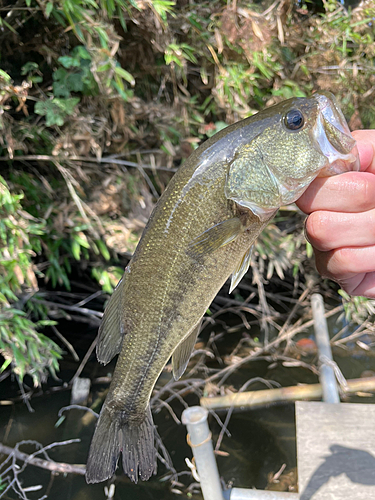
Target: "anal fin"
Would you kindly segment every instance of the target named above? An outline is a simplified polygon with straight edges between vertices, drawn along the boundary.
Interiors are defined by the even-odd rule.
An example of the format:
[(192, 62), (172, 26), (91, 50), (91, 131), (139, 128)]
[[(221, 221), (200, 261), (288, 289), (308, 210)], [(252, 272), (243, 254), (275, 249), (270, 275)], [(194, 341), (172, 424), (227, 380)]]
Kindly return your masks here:
[(196, 326), (191, 330), (187, 336), (177, 347), (174, 352), (172, 356), (172, 360), (173, 376), (176, 381), (181, 377), (185, 370), (189, 361), (192, 352), (201, 327), (202, 320), (200, 320)]
[(98, 341), (96, 348), (97, 359), (101, 363), (106, 364), (110, 362), (112, 358), (120, 352), (124, 334), (124, 329), (121, 323), (121, 312), (123, 305), (122, 296), (123, 298), (124, 278), (122, 278), (117, 285), (106, 307), (101, 324), (99, 328)]
[(252, 245), (246, 252), (242, 258), (239, 264), (232, 274), (231, 280), (231, 284), (229, 292), (230, 293), (234, 290), (248, 270), (250, 265), (252, 250)]
[(194, 256), (200, 256), (211, 253), (223, 246), (230, 243), (236, 239), (243, 230), (243, 227), (239, 218), (235, 217), (234, 218), (228, 219), (216, 224), (199, 235), (190, 243), (188, 253)]

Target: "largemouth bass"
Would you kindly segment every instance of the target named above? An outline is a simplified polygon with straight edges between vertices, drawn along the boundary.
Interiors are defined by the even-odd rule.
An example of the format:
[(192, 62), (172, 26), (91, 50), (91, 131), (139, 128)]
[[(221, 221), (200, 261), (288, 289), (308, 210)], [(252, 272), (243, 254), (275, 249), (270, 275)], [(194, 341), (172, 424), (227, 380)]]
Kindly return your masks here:
[(153, 388), (166, 363), (172, 357), (173, 375), (176, 380), (183, 374), (197, 338), (202, 318), (218, 291), (231, 274), (231, 291), (249, 268), (251, 248), (256, 238), (282, 205), (295, 202), (316, 176), (327, 176), (359, 168), (358, 152), (344, 117), (331, 93), (318, 93), (309, 98), (294, 98), (264, 110), (219, 132), (200, 146), (177, 172), (156, 205), (133, 256), (107, 305), (99, 333), (97, 348), (97, 359), (105, 364), (120, 353), (106, 400), (101, 411), (89, 452), (86, 475), (87, 483), (101, 482), (113, 475), (121, 452), (124, 472), (134, 481), (148, 479), (156, 470), (153, 423), (149, 403)]

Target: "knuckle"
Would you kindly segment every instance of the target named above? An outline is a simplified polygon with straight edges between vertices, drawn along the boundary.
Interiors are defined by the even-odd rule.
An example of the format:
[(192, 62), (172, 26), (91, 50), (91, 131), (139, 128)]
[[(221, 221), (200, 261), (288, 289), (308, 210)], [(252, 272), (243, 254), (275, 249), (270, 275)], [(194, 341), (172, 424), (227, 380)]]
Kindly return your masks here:
[(343, 247), (330, 252), (331, 254), (327, 268), (331, 275), (339, 275), (343, 273), (343, 272), (348, 273), (352, 273), (356, 271), (353, 267), (353, 260), (352, 249)]
[(331, 248), (327, 246), (329, 233), (329, 221), (327, 215), (323, 212), (317, 211), (319, 212), (312, 212), (307, 219), (305, 227), (306, 227), (306, 232), (308, 239), (312, 245), (323, 251)]
[(363, 210), (367, 210), (374, 207), (375, 193), (375, 180), (375, 176), (363, 175), (358, 179), (358, 197), (359, 207)]

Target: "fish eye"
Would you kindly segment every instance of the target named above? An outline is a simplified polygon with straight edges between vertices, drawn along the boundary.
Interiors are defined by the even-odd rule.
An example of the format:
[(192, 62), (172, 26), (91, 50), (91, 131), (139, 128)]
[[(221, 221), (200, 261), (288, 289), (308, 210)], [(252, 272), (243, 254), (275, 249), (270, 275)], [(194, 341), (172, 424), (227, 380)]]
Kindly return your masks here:
[(301, 111), (297, 109), (291, 109), (286, 115), (284, 119), (285, 125), (289, 130), (298, 130), (302, 128), (304, 124), (304, 117)]

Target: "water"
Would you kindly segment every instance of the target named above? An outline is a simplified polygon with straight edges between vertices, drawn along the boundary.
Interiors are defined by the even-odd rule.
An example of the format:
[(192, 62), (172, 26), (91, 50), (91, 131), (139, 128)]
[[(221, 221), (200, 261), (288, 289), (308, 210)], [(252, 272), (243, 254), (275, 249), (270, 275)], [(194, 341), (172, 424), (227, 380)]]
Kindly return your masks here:
[[(287, 404), (234, 413), (228, 425), (231, 437), (224, 436), (220, 450), (229, 455), (217, 457), (220, 474), (225, 482), (240, 487), (265, 489), (269, 478), (285, 464), (285, 472), (293, 471), (296, 466), (296, 450), (294, 405)], [(31, 402), (34, 412), (30, 413), (22, 401), (0, 408), (0, 441), (11, 447), (21, 440), (35, 440), (45, 445), (78, 437), (82, 442), (54, 448), (48, 452), (53, 461), (84, 465), (96, 419), (88, 417), (86, 412), (71, 410), (62, 424), (55, 428), (60, 408), (69, 404), (71, 392), (64, 386), (74, 375), (77, 366), (68, 355), (63, 363), (59, 381), (50, 380), (42, 395), (32, 397)], [(105, 483), (97, 485), (87, 485), (83, 476), (66, 475), (52, 475), (48, 471), (29, 465), (21, 477), (23, 487), (42, 485), (42, 490), (26, 493), (30, 500), (39, 499), (46, 493), (49, 499), (60, 500), (101, 500), (107, 498), (104, 491)], [(185, 486), (176, 486), (183, 494), (171, 492), (169, 482), (159, 482), (168, 470), (159, 462), (157, 476), (145, 483), (134, 485), (119, 472), (116, 481), (114, 499), (141, 500), (166, 500), (189, 498), (186, 487), (194, 481), (187, 472), (178, 478)], [(284, 367), (282, 361), (260, 360), (246, 364), (226, 381), (226, 385), (232, 385), (237, 388), (251, 378), (260, 377), (288, 386), (300, 383), (317, 383), (317, 377), (309, 370), (299, 367)], [(192, 452), (186, 442), (186, 431), (183, 425), (177, 425), (167, 411), (163, 410), (155, 416), (155, 423), (177, 471), (188, 471), (185, 462), (185, 457), (191, 458)], [(335, 359), (346, 378), (358, 378), (364, 370), (375, 370), (375, 358), (360, 350), (354, 355), (346, 355), (346, 350), (335, 350)], [(93, 330), (80, 324), (73, 327), (70, 323), (70, 332), (65, 334), (71, 342), (75, 338), (75, 347), (82, 358), (93, 339)], [(106, 376), (113, 368), (113, 363), (106, 367), (100, 366), (93, 357), (86, 366), (82, 375), (92, 378)], [(238, 339), (235, 334), (225, 336), (215, 344), (221, 354), (231, 351)], [(17, 384), (9, 378), (2, 383), (2, 401), (19, 392)], [(210, 417), (210, 425), (215, 443), (221, 429), (215, 419)], [(92, 388), (91, 403), (108, 386), (96, 384)], [(189, 405), (199, 404), (197, 396), (191, 394), (183, 397)], [(179, 419), (184, 406), (177, 401), (171, 405)], [(350, 399), (354, 402), (372, 402), (372, 398), (363, 399), (357, 396)], [(28, 445), (21, 448), (23, 452), (32, 453), (36, 447)], [(330, 322), (330, 329), (333, 333), (337, 327), (333, 318)], [(170, 379), (170, 374), (163, 374), (161, 384)], [(14, 492), (9, 492), (7, 498), (18, 498)], [(234, 318), (219, 317), (229, 324)], [(258, 383), (249, 389), (265, 388)], [(309, 336), (313, 332), (307, 331), (302, 336)], [(224, 421), (226, 412), (219, 413)], [(77, 331), (81, 340), (77, 342)], [(209, 331), (202, 335), (207, 338)]]

